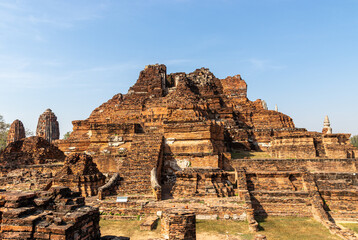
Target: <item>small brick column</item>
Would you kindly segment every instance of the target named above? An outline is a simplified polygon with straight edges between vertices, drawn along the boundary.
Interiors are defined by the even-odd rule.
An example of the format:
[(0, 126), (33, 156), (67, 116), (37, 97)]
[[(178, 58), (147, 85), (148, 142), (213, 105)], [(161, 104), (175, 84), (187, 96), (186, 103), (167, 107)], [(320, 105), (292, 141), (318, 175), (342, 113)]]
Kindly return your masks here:
[(164, 239), (175, 240), (196, 240), (196, 218), (195, 213), (187, 210), (176, 210), (168, 210), (163, 213), (162, 221), (161, 226), (161, 234)]

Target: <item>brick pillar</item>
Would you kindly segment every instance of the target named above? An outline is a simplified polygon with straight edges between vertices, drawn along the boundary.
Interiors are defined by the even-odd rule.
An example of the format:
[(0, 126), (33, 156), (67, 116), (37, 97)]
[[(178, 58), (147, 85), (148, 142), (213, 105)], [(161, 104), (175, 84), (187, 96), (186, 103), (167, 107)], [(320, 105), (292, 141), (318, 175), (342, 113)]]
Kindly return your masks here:
[(176, 240), (196, 240), (196, 218), (195, 213), (187, 210), (178, 210), (168, 210), (164, 212), (161, 225), (161, 231), (163, 239)]

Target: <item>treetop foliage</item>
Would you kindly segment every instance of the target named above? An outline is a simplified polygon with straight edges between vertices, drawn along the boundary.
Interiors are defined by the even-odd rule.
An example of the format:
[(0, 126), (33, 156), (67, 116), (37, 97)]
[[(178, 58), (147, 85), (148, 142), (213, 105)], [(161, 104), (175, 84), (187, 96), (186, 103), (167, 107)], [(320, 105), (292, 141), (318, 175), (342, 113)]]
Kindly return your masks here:
[(11, 124), (7, 124), (4, 119), (2, 115), (0, 115), (0, 151), (2, 151), (6, 146), (7, 136), (10, 125)]
[(353, 146), (357, 147), (358, 149), (358, 135), (355, 135), (351, 137), (350, 140)]

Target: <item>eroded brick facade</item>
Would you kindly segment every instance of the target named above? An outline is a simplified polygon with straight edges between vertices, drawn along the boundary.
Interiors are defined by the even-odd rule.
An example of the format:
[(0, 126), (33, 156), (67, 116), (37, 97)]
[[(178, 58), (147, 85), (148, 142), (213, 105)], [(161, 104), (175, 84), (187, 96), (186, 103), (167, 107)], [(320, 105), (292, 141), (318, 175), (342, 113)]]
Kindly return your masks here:
[(36, 136), (38, 136), (43, 138), (51, 143), (53, 141), (59, 139), (60, 134), (59, 129), (59, 123), (58, 123), (56, 115), (53, 113), (51, 109), (47, 109), (44, 113), (39, 116), (38, 125), (37, 124)]
[(22, 122), (21, 121), (17, 119), (12, 123), (8, 132), (7, 141), (7, 145), (11, 143), (12, 142), (14, 142), (26, 137), (25, 134), (25, 129)]
[(0, 193), (0, 223), (0, 235), (1, 239), (61, 239), (65, 240), (76, 239), (90, 239), (94, 240), (100, 238), (99, 221), (99, 213), (98, 209), (84, 205), (84, 198), (77, 193), (71, 192), (69, 188), (57, 187), (48, 192), (6, 192)]

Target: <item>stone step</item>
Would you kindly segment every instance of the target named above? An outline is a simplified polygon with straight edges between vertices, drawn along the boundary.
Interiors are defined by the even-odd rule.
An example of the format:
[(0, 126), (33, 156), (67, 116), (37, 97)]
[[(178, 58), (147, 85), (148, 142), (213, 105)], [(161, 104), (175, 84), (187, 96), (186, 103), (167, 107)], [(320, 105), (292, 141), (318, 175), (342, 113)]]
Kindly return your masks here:
[(156, 216), (151, 216), (144, 220), (144, 221), (140, 226), (140, 230), (144, 230), (149, 231), (153, 230), (156, 225), (158, 221), (158, 217)]

